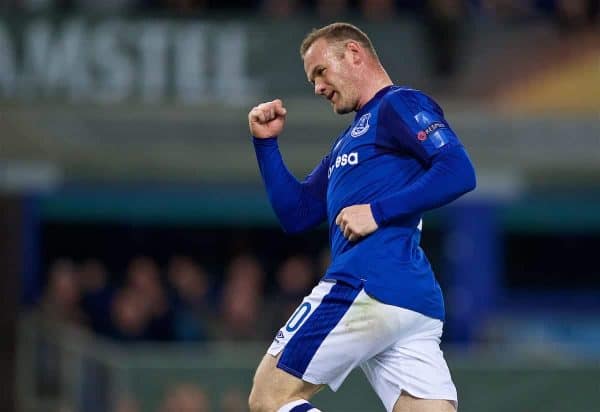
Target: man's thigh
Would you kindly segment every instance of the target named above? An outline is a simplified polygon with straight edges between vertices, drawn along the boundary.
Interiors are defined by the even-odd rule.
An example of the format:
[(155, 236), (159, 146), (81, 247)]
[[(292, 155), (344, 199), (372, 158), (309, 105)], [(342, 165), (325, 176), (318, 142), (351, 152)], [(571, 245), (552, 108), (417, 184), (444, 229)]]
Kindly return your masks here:
[(266, 354), (263, 358), (258, 367), (255, 374), (253, 386), (250, 399), (269, 404), (275, 410), (281, 406), (291, 401), (298, 399), (303, 399), (308, 400), (321, 389), (325, 385), (317, 385), (306, 382), (276, 367), (280, 355), (276, 357)]
[[(403, 309), (398, 309), (399, 317), (416, 317), (421, 319), (410, 330), (410, 334), (360, 365), (367, 378), (389, 412), (396, 411), (447, 411), (439, 408), (447, 403), (451, 405), (456, 403), (457, 399), (456, 389), (439, 344), (442, 333), (443, 325), (440, 320), (433, 319), (408, 311), (403, 314)], [(399, 397), (401, 409), (396, 408)], [(434, 409), (427, 409), (429, 405), (433, 405)]]
[(278, 332), (267, 353), (272, 356), (279, 356), (276, 367), (302, 380), (317, 385), (328, 384), (333, 390), (337, 390), (349, 373), (363, 361), (381, 350), (381, 346), (386, 344), (386, 340), (392, 340), (384, 333), (378, 334), (375, 332), (377, 324), (382, 328), (384, 315), (368, 316), (371, 303), (364, 291), (342, 283), (320, 282), (304, 300), (288, 321)]
[(433, 400), (416, 398), (404, 392), (403, 392), (394, 406), (393, 412), (455, 412), (456, 410), (453, 403), (447, 400)]

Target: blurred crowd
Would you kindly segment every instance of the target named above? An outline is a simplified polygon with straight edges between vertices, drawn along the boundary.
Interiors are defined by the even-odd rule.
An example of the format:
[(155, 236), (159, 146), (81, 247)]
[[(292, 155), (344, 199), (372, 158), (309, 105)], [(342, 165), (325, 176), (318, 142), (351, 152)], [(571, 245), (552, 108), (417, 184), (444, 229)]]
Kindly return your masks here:
[(29, 11), (52, 10), (95, 12), (144, 12), (153, 11), (196, 14), (204, 12), (241, 11), (245, 13), (262, 13), (273, 16), (294, 16), (300, 13), (311, 13), (323, 18), (332, 19), (342, 16), (359, 14), (367, 18), (382, 19), (393, 17), (400, 13), (414, 13), (430, 17), (442, 17), (446, 19), (462, 18), (470, 15), (481, 16), (491, 16), (503, 19), (510, 19), (544, 15), (554, 17), (560, 22), (575, 27), (590, 21), (598, 14), (599, 0), (105, 0), (101, 1), (91, 0), (0, 0), (0, 5)]
[(42, 313), (54, 319), (87, 327), (99, 334), (123, 341), (199, 341), (222, 340), (269, 340), (285, 322), (303, 298), (316, 283), (327, 258), (320, 264), (303, 255), (290, 256), (268, 273), (258, 258), (250, 254), (240, 254), (231, 259), (221, 273), (211, 273), (197, 261), (187, 256), (172, 256), (163, 268), (149, 256), (137, 256), (131, 259), (123, 275), (110, 274), (101, 261), (92, 258), (78, 263), (70, 259), (58, 259), (50, 265), (47, 275), (47, 284), (40, 303)]
[[(303, 254), (287, 256), (274, 264), (266, 265), (255, 255), (248, 253), (235, 254), (221, 267), (210, 270), (191, 256), (173, 255), (161, 265), (152, 257), (139, 255), (131, 258), (123, 271), (110, 271), (102, 261), (93, 258), (80, 260), (62, 258), (51, 261), (46, 274), (46, 283), (37, 308), (46, 319), (73, 325), (125, 344), (140, 342), (156, 342), (265, 341), (271, 339), (317, 282), (320, 275), (329, 262), (329, 255), (325, 252), (315, 259)], [(235, 385), (215, 391), (204, 387), (201, 379), (192, 383), (188, 381), (172, 382), (151, 402), (153, 412), (242, 412), (247, 410), (247, 393)], [(81, 400), (88, 411), (139, 412), (148, 409), (148, 400), (132, 395), (124, 395), (115, 401), (107, 397), (105, 367), (91, 359), (84, 359)], [(42, 339), (38, 351), (37, 381), (39, 390), (49, 396), (60, 394), (61, 369), (59, 348)], [(63, 412), (73, 412), (79, 408), (64, 407)]]

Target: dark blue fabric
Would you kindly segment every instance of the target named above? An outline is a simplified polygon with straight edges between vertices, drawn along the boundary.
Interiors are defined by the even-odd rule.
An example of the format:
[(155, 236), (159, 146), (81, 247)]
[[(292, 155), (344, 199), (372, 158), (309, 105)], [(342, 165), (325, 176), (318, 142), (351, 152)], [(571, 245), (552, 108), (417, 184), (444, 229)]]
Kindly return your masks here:
[(358, 294), (361, 290), (342, 283), (336, 283), (329, 292), (323, 299), (320, 304), (303, 324), (286, 345), (278, 363), (278, 367), (302, 379), (302, 377), (315, 354), (325, 339), (338, 323), (348, 310)]
[[(300, 184), (284, 167), (275, 139), (254, 142), (261, 171), (272, 204), (281, 222), (288, 231), (302, 230), (315, 226), (326, 217), (329, 225), (332, 262), (324, 278), (345, 281), (357, 287), (364, 285), (365, 291), (382, 302), (406, 308), (443, 320), (445, 315), (442, 294), (426, 256), (419, 245), (421, 233), (416, 227), (426, 211), (447, 204), (475, 187), (475, 172), (468, 155), (447, 121), (440, 106), (429, 97), (418, 91), (391, 85), (381, 90), (363, 107), (357, 112), (354, 121), (334, 143), (330, 152), (307, 179)], [(343, 208), (359, 204), (369, 204), (379, 228), (368, 236), (353, 242), (347, 240), (334, 221)]]
[(396, 219), (445, 205), (475, 187), (475, 174), (467, 154), (462, 147), (458, 146), (444, 151), (436, 156), (427, 172), (401, 190), (371, 203), (372, 213), (378, 225), (386, 225)]
[(306, 412), (314, 408), (311, 404), (307, 403), (303, 403), (303, 404), (297, 406), (290, 410), (290, 412)]

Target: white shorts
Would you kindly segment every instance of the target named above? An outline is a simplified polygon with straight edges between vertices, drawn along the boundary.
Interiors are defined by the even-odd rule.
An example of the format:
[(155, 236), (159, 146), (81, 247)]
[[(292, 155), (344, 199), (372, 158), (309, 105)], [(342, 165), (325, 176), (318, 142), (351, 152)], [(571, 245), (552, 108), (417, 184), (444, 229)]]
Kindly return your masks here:
[(445, 399), (457, 404), (457, 393), (439, 345), (443, 327), (443, 322), (410, 310), (382, 303), (368, 296), (364, 291), (339, 282), (321, 281), (303, 301), (285, 325), (281, 328), (267, 352), (274, 357), (281, 353), (277, 367), (307, 382), (315, 384), (328, 384), (335, 392), (354, 368), (360, 366), (383, 403), (387, 411), (391, 412), (396, 401), (403, 391), (422, 399)]

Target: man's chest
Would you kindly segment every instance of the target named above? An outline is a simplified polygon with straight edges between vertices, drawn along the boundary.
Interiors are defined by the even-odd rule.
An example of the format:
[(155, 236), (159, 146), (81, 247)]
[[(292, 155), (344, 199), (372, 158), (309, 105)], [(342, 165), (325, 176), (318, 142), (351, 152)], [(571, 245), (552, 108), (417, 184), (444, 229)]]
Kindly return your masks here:
[(328, 180), (351, 171), (350, 169), (357, 167), (363, 162), (374, 154), (376, 141), (376, 130), (377, 126), (371, 113), (366, 113), (358, 119), (347, 129), (345, 133), (338, 138), (331, 151), (328, 169)]

